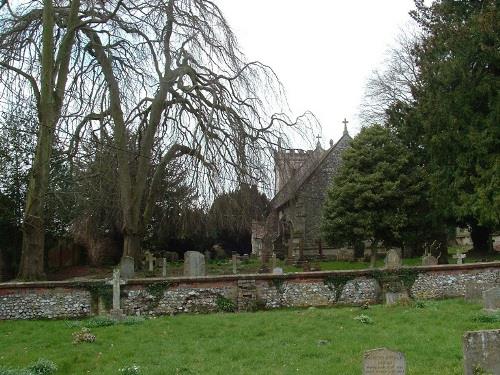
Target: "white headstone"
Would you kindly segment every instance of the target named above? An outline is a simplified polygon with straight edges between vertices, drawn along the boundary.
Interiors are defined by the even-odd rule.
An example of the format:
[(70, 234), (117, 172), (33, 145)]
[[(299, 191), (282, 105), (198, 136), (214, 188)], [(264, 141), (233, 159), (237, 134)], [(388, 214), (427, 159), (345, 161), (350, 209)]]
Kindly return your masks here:
[(394, 249), (392, 249), (387, 252), (385, 260), (385, 267), (388, 269), (393, 269), (400, 268), (402, 265), (402, 261), (400, 255), (398, 251)]
[(204, 255), (199, 252), (193, 251), (187, 251), (184, 255), (184, 276), (192, 277), (193, 276), (205, 276), (206, 272), (205, 263), (205, 259)]
[(280, 267), (277, 267), (273, 268), (273, 274), (278, 274), (280, 275), (284, 273), (282, 268)]
[(145, 261), (147, 262), (148, 266), (148, 270), (149, 272), (153, 272), (154, 270), (154, 263), (156, 259), (152, 253), (148, 251), (146, 251), (145, 254)]
[(500, 287), (495, 287), (493, 288), (492, 288), (482, 292), (483, 300), (483, 306), (486, 311), (496, 312), (500, 311)]
[(134, 263), (134, 258), (129, 256), (123, 256), (120, 262), (120, 275), (121, 275), (123, 279), (129, 279), (133, 278), (135, 274)]

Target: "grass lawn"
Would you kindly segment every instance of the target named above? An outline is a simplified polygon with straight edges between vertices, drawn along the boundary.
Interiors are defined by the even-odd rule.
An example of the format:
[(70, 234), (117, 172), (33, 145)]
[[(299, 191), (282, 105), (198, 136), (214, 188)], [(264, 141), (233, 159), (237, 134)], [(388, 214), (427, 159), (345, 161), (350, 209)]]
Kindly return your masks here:
[[(404, 352), (407, 358), (409, 374), (462, 374), (462, 334), (468, 330), (499, 328), (500, 323), (481, 323), (474, 320), (481, 310), (480, 306), (456, 299), (441, 301), (425, 302), (424, 308), (409, 306), (390, 307), (379, 305), (366, 310), (351, 307), (282, 310), (237, 314), (181, 315), (147, 320), (136, 325), (118, 325), (91, 329), (97, 340), (93, 343), (72, 344), (72, 333), (78, 328), (71, 328), (66, 321), (0, 321), (0, 366), (24, 367), (41, 357), (54, 361), (58, 367), (58, 374), (119, 374), (118, 369), (131, 364), (138, 364), (143, 374), (361, 374), (363, 350), (384, 346)], [(373, 319), (373, 324), (364, 324), (353, 318), (364, 313)]]

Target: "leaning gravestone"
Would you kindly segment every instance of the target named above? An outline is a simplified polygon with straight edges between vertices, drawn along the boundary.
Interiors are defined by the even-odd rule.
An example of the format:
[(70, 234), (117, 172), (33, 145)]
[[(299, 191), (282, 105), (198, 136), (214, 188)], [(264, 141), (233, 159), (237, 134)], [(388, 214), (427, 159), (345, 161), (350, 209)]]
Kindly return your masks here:
[(406, 375), (406, 362), (404, 354), (400, 352), (390, 350), (386, 348), (379, 348), (364, 352), (363, 367), (363, 375)]
[(123, 256), (120, 262), (120, 274), (123, 279), (129, 279), (133, 278), (135, 274), (134, 263), (134, 258), (133, 258), (129, 256)]
[(464, 375), (487, 374), (500, 374), (500, 330), (484, 330), (482, 331), (476, 331), (466, 332), (463, 337), (464, 371)]
[[(492, 312), (496, 312), (500, 311), (500, 287), (495, 287), (482, 292), (482, 296), (483, 294), (483, 306), (486, 311)], [(499, 355), (500, 357), (500, 352)]]
[(193, 251), (187, 251), (184, 255), (184, 275), (189, 277), (194, 276), (206, 276), (205, 259), (204, 255), (199, 252)]
[(402, 265), (402, 261), (400, 256), (397, 250), (393, 249), (392, 249), (387, 252), (385, 260), (385, 268), (390, 269), (396, 269), (401, 267)]
[(438, 263), (438, 259), (435, 257), (431, 255), (424, 255), (422, 258), (422, 265), (425, 266), (430, 266), (437, 265)]

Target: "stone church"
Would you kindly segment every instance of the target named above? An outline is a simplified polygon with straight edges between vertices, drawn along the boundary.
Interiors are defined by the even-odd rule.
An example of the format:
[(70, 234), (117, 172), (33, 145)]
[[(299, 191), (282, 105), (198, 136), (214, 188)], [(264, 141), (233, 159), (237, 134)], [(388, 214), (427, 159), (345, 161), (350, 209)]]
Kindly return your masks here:
[[(258, 254), (265, 248), (271, 252), (275, 252), (279, 258), (297, 259), (303, 257), (307, 258), (328, 257), (343, 258), (342, 253), (347, 249), (334, 249), (328, 246), (322, 238), (320, 227), (323, 207), (327, 192), (333, 178), (341, 163), (341, 154), (349, 145), (352, 140), (347, 130), (347, 121), (344, 119), (344, 134), (335, 144), (331, 139), (329, 149), (323, 149), (319, 141), (314, 150), (284, 149), (278, 149), (275, 153), (275, 195), (271, 202), (271, 212), (265, 223), (261, 222), (254, 222), (252, 230), (252, 252)], [(350, 256), (346, 253), (345, 258)]]

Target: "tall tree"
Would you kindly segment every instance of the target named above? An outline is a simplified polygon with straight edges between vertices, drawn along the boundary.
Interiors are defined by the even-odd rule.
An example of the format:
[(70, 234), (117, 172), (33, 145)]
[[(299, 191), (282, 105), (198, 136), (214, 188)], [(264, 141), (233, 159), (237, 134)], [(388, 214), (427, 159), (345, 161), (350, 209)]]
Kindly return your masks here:
[(380, 125), (375, 125), (363, 129), (353, 140), (350, 147), (343, 152), (342, 164), (328, 191), (322, 223), (322, 230), (327, 241), (332, 244), (356, 243), (363, 241), (371, 241), (371, 267), (375, 265), (377, 246), (381, 244), (386, 246), (402, 245), (411, 222), (411, 216), (418, 208), (423, 197), (422, 192), (425, 188), (425, 183), (421, 176), (422, 170), (414, 165), (411, 154), (401, 141), (387, 128)]
[(416, 106), (423, 142), (429, 156), (429, 167), (435, 202), (446, 215), (470, 226), (475, 249), (483, 252), (491, 249), (490, 230), (500, 224), (500, 196), (498, 187), (500, 183), (500, 88), (500, 24), (498, 20), (498, 5), (496, 0), (466, 1), (439, 0), (426, 7), (423, 1), (417, 0), (416, 9), (412, 14), (424, 31), (424, 36), (415, 53), (419, 71), (419, 87), (415, 92)]
[[(166, 172), (177, 160), (182, 160), (195, 184), (201, 181), (213, 191), (227, 189), (238, 174), (252, 180), (264, 178), (267, 146), (276, 142), (280, 131), (278, 125), (291, 124), (284, 115), (270, 115), (266, 110), (262, 88), (270, 93), (277, 87), (274, 72), (258, 62), (248, 63), (238, 48), (234, 35), (216, 4), (207, 0), (154, 0), (146, 3), (129, 1), (111, 1), (103, 4), (97, 13), (106, 21), (106, 27), (94, 27), (90, 24), (83, 30), (89, 41), (89, 49), (102, 70), (107, 89), (106, 107), (101, 109), (111, 117), (118, 167), (118, 181), (123, 220), (124, 254), (135, 257), (140, 255), (140, 242), (150, 221), (158, 191), (158, 186)], [(116, 13), (107, 9), (116, 5)], [(272, 100), (272, 95), (268, 95), (265, 100)], [(96, 18), (96, 24), (103, 24)]]
[[(28, 83), (35, 99), (39, 124), (37, 145), (31, 171), (24, 212), (23, 227), (23, 243), (19, 278), (31, 280), (44, 278), (44, 208), (49, 180), (49, 166), (56, 129), (64, 101), (67, 81), (70, 68), (71, 55), (77, 27), (80, 21), (78, 15), (81, 0), (73, 0), (63, 6), (56, 9), (52, 0), (44, 0), (41, 9), (39, 4), (22, 4), (13, 10), (7, 1), (2, 3), (0, 26), (0, 63), (2, 82), (11, 85), (21, 79)], [(64, 25), (64, 29), (56, 27), (56, 23)]]

